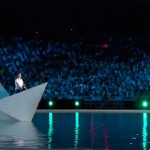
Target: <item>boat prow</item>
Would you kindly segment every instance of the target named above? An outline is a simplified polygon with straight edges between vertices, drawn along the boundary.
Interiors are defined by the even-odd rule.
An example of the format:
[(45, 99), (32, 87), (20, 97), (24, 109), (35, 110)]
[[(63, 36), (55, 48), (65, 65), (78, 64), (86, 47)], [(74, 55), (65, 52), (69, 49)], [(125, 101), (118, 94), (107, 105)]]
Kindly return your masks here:
[(8, 97), (9, 95), (9, 94), (1, 83), (0, 84), (0, 99), (5, 98), (3, 97)]
[(12, 96), (8, 96), (0, 100), (0, 121), (31, 121), (34, 115), (40, 101), (46, 87), (47, 83), (47, 82), (43, 84), (42, 84), (24, 91), (13, 95)]

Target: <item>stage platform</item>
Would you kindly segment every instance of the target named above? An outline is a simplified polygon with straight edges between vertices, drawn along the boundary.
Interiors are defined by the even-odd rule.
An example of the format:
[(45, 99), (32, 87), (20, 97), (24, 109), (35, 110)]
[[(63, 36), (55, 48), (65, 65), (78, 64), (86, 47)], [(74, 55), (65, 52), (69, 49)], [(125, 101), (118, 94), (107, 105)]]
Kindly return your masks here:
[(104, 110), (96, 109), (39, 109), (35, 112), (38, 113), (50, 113), (48, 112), (57, 113), (73, 113), (77, 112), (82, 113), (150, 113), (150, 110), (129, 110), (131, 109), (127, 110), (123, 110), (125, 109), (120, 110), (119, 108), (119, 110), (117, 109), (113, 110), (115, 109), (102, 109)]

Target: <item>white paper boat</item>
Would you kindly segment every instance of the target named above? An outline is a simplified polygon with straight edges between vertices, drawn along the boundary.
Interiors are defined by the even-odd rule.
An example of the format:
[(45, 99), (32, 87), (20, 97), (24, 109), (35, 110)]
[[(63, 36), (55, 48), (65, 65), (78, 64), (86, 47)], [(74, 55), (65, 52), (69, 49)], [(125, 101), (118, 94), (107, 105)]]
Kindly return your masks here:
[(0, 99), (6, 97), (10, 96), (9, 95), (8, 93), (1, 83), (0, 84)]
[(46, 87), (47, 83), (43, 83), (45, 84), (42, 84), (24, 91), (10, 96), (6, 96), (5, 94), (5, 97), (0, 99), (0, 121), (31, 121), (34, 115), (40, 101)]

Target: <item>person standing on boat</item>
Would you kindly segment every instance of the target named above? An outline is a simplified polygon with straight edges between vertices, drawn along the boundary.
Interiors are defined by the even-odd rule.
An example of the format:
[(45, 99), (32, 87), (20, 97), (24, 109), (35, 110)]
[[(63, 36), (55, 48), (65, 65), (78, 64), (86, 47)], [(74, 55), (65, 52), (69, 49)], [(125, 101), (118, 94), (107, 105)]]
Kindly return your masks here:
[(21, 73), (17, 73), (17, 79), (15, 79), (15, 93), (18, 93), (27, 89), (25, 85), (23, 79), (22, 81), (22, 77)]

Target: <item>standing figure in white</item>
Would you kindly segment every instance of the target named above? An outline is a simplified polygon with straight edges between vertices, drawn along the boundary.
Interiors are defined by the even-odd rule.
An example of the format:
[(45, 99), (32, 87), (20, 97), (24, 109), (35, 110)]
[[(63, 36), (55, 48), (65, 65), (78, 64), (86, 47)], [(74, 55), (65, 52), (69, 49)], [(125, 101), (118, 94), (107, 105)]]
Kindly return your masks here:
[(21, 73), (17, 73), (17, 79), (15, 79), (15, 93), (18, 93), (27, 89), (25, 85), (23, 79), (22, 81), (22, 77)]

